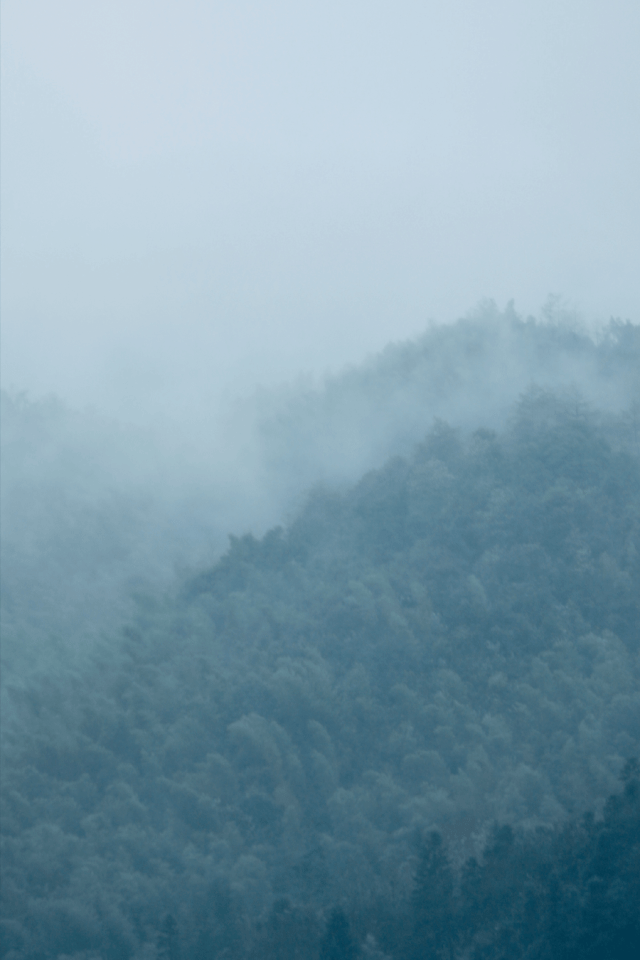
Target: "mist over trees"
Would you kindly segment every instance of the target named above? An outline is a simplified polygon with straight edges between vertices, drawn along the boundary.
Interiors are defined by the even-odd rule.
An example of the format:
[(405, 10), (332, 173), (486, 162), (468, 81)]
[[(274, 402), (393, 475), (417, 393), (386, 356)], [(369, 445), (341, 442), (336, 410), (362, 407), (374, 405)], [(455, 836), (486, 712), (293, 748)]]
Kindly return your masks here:
[[(197, 410), (187, 422), (167, 420), (148, 426), (115, 423), (92, 411), (72, 411), (54, 397), (31, 402), (26, 396), (1, 394), (2, 566), (5, 626), (4, 657), (25, 667), (34, 640), (37, 660), (52, 637), (78, 654), (86, 648), (86, 638), (119, 621), (128, 609), (130, 591), (144, 582), (170, 582), (176, 564), (198, 566), (212, 561), (225, 551), (229, 534), (261, 534), (295, 515), (311, 487), (320, 482), (343, 488), (395, 455), (407, 456), (438, 418), (468, 434), (478, 428), (502, 429), (518, 397), (531, 386), (576, 391), (600, 412), (624, 412), (638, 425), (640, 341), (637, 325), (613, 320), (593, 338), (551, 297), (542, 322), (519, 317), (510, 305), (501, 313), (491, 302), (480, 306), (470, 317), (450, 326), (429, 328), (420, 340), (389, 345), (382, 354), (319, 383), (303, 382), (234, 401), (221, 411)], [(18, 644), (9, 642), (17, 622), (30, 621)], [(15, 612), (6, 623), (8, 597)]]
[[(483, 316), (425, 334), (323, 384), (258, 398), (236, 410), (236, 446), (209, 452), (177, 447), (168, 424), (166, 438), (69, 411), (56, 402), (3, 397), (3, 774), (3, 958), (344, 958), (624, 958), (637, 955), (640, 886), (640, 604), (640, 327), (613, 321), (597, 340), (551, 317), (543, 324), (487, 310)], [(237, 525), (226, 550), (220, 546), (230, 520)]]

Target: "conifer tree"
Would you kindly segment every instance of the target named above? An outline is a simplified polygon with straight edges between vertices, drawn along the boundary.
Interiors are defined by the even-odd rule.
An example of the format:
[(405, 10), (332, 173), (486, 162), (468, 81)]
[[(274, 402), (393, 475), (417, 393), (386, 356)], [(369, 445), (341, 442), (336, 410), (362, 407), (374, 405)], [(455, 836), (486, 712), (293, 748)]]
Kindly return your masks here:
[(339, 908), (335, 908), (330, 915), (326, 930), (320, 945), (320, 960), (354, 960), (358, 955), (357, 947), (352, 937), (349, 926), (349, 922), (343, 910)]
[(422, 850), (416, 877), (413, 899), (414, 932), (411, 957), (435, 957), (451, 960), (454, 956), (456, 933), (456, 905), (454, 895), (453, 872), (440, 833), (433, 831), (429, 836)]
[(158, 936), (157, 947), (157, 953), (159, 960), (180, 960), (180, 954), (177, 923), (174, 917), (168, 913), (163, 923)]

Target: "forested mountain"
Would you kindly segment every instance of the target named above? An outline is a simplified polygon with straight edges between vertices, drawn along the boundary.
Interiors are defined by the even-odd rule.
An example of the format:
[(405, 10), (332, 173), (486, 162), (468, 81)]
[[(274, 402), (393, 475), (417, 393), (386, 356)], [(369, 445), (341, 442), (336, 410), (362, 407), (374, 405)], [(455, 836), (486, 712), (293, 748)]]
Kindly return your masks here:
[[(170, 583), (176, 565), (199, 567), (224, 553), (229, 533), (263, 535), (270, 527), (292, 520), (311, 487), (320, 481), (342, 489), (395, 455), (408, 456), (439, 418), (468, 436), (476, 429), (503, 429), (518, 397), (532, 385), (549, 390), (575, 390), (599, 412), (629, 413), (640, 400), (640, 326), (613, 320), (596, 336), (589, 336), (557, 301), (549, 301), (543, 322), (520, 318), (510, 305), (501, 313), (491, 302), (451, 326), (431, 327), (416, 341), (393, 344), (361, 365), (326, 378), (321, 384), (301, 382), (238, 400), (217, 411), (192, 410), (190, 418), (137, 426), (112, 422), (94, 411), (74, 411), (55, 398), (37, 400), (1, 394), (1, 431), (3, 667), (20, 683), (31, 669), (58, 669), (61, 658), (81, 655), (101, 633), (116, 626), (130, 611), (129, 594), (145, 582)], [(54, 643), (59, 654), (47, 657)]]
[[(84, 657), (11, 679), (5, 692), (3, 796), (3, 948), (5, 958), (303, 957), (598, 958), (637, 955), (640, 884), (640, 700), (640, 424), (637, 404), (638, 328), (612, 328), (599, 345), (576, 336), (577, 354), (589, 353), (600, 403), (574, 389), (531, 387), (502, 415), (467, 412), (465, 420), (435, 421), (407, 451), (420, 414), (398, 443), (406, 449), (352, 484), (318, 483), (295, 514), (263, 535), (239, 534), (216, 562), (155, 589), (139, 587), (123, 626), (95, 633)], [(30, 628), (14, 578), (7, 621), (15, 637)], [(116, 537), (137, 533), (128, 518), (109, 527)], [(276, 436), (292, 444), (291, 419), (283, 416)], [(404, 373), (409, 384), (419, 366), (417, 345)], [(306, 471), (293, 466), (282, 489)], [(561, 334), (539, 331), (540, 342)]]

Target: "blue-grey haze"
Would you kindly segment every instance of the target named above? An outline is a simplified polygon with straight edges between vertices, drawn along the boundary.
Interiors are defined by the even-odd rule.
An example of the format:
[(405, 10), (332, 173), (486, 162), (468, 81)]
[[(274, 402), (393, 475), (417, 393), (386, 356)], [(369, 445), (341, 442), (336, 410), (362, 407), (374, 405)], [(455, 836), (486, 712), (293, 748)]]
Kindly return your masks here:
[(503, 0), (295, 2), (132, 0), (90, 5), (81, 0), (2, 0), (2, 373), (5, 386), (57, 395), (145, 421), (182, 403), (186, 415), (220, 398), (308, 373), (334, 372), (395, 340), (417, 335), (429, 319), (450, 323), (485, 296), (536, 315), (549, 292), (561, 293), (590, 322), (638, 317), (640, 242), (640, 12), (636, 0), (540, 0), (535, 4)]

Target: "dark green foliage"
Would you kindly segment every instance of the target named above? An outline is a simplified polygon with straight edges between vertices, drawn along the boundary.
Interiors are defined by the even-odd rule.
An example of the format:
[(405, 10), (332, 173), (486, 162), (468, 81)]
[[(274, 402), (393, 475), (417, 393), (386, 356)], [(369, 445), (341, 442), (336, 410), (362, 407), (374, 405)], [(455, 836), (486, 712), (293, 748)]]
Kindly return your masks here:
[(157, 948), (157, 954), (158, 960), (180, 960), (180, 952), (178, 926), (174, 917), (168, 913), (163, 923), (158, 937)]
[(358, 951), (350, 931), (349, 922), (343, 910), (337, 907), (330, 914), (325, 931), (320, 943), (319, 960), (355, 960), (358, 955)]
[(317, 956), (320, 943), (319, 924), (316, 916), (310, 911), (294, 907), (288, 899), (284, 898), (275, 902), (266, 923), (257, 933), (256, 941), (250, 955), (252, 960), (311, 960)]
[[(505, 429), (471, 432), (437, 423), (411, 455), (394, 458), (347, 489), (316, 488), (291, 522), (264, 535), (235, 537), (219, 562), (155, 594), (141, 590), (122, 633), (110, 632), (78, 661), (48, 655), (56, 667), (3, 690), (3, 949), (8, 960), (110, 957), (281, 958), (368, 956), (552, 960), (631, 956), (638, 942), (639, 863), (637, 766), (623, 767), (623, 790), (604, 804), (627, 757), (640, 753), (640, 462), (633, 416), (596, 413), (575, 395), (532, 390), (521, 399)], [(25, 600), (10, 593), (5, 616), (16, 638)], [(416, 836), (428, 837), (416, 859)], [(582, 816), (595, 805), (603, 819)]]
[[(495, 897), (495, 848), (486, 849), (484, 866), (475, 875), (476, 902), (470, 902), (466, 893), (464, 908), (472, 910), (476, 923), (465, 925), (476, 945), (473, 955), (477, 957), (541, 958), (551, 957), (564, 960), (619, 958), (623, 960), (635, 956), (640, 945), (640, 920), (637, 906), (640, 894), (640, 781), (628, 780), (622, 793), (613, 795), (608, 801), (601, 822), (587, 817), (582, 824), (571, 823), (554, 835), (524, 836), (502, 848), (499, 858), (505, 878), (500, 881), (502, 889), (499, 897)], [(492, 909), (477, 909), (477, 897), (494, 899)]]
[(195, 903), (191, 921), (192, 926), (188, 954), (194, 960), (208, 960), (212, 957), (230, 957), (245, 956), (245, 942), (244, 919), (233, 900), (230, 890), (225, 884), (214, 883), (200, 903)]
[(418, 958), (426, 956), (441, 957), (449, 960), (455, 956), (455, 944), (458, 937), (458, 915), (457, 904), (454, 898), (454, 875), (440, 834), (432, 831), (421, 852), (413, 895), (413, 909), (414, 925), (409, 956)]

